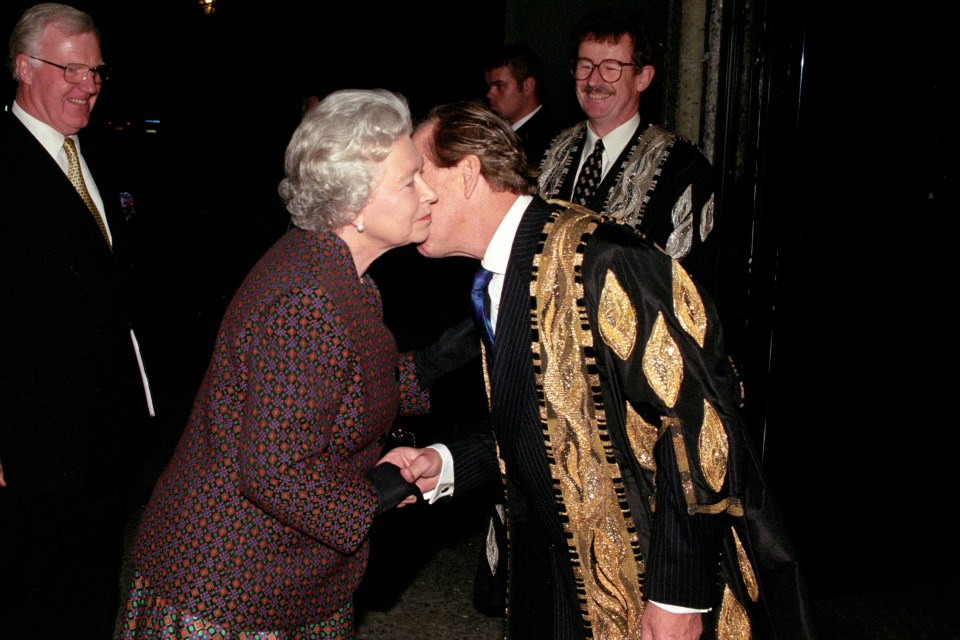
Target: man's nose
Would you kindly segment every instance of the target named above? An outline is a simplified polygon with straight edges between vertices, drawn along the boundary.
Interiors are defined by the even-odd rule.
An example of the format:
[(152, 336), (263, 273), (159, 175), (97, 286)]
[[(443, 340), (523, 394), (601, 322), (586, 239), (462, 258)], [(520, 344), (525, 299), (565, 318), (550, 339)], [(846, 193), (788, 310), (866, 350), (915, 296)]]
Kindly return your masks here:
[(97, 81), (97, 75), (93, 70), (88, 70), (85, 77), (77, 84), (81, 89), (88, 94), (93, 95), (99, 92), (100, 86)]
[(592, 69), (586, 80), (589, 86), (597, 86), (598, 84), (602, 84), (606, 82), (600, 74), (600, 67), (596, 64)]

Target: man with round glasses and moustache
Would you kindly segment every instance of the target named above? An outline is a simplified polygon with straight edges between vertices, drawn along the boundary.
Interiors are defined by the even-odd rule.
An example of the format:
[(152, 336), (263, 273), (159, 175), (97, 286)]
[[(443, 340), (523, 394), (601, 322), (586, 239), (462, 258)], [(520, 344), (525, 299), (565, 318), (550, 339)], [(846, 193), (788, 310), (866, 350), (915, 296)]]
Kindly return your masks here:
[[(575, 55), (571, 70), (575, 82), (576, 96), (587, 119), (563, 131), (548, 150), (540, 166), (539, 190), (542, 198), (569, 200), (633, 227), (683, 265), (700, 285), (712, 288), (715, 254), (713, 169), (696, 145), (640, 117), (641, 96), (654, 80), (653, 49), (638, 15), (622, 8), (608, 8), (589, 13), (580, 20), (574, 32)], [(591, 164), (590, 157), (596, 151), (598, 165)]]
[(84, 132), (108, 72), (102, 57), (98, 30), (89, 15), (65, 4), (42, 3), (25, 10), (11, 34), (8, 64), (17, 86), (13, 105), (0, 116), (0, 318), (0, 604), (0, 638), (110, 638), (116, 615), (123, 530), (132, 502), (144, 489), (138, 453), (153, 406), (131, 324), (128, 291), (131, 206), (123, 204), (109, 162)]

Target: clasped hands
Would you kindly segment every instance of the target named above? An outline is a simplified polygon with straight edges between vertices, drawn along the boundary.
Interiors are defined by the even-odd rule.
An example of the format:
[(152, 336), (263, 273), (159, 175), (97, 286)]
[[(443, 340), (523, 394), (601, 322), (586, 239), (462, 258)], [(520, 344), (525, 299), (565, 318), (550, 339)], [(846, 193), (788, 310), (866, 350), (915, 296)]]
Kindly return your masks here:
[[(436, 489), (441, 474), (443, 461), (439, 452), (430, 448), (396, 447), (385, 454), (377, 464), (389, 463), (399, 468), (401, 477), (408, 483), (414, 483), (423, 495)], [(701, 613), (678, 613), (668, 610), (649, 602), (642, 619), (640, 640), (695, 640), (701, 637), (703, 629)], [(395, 506), (400, 507), (416, 502), (416, 496), (408, 496)]]
[[(435, 489), (439, 481), (442, 464), (442, 458), (437, 450), (429, 448), (397, 447), (387, 452), (377, 464), (390, 463), (399, 468), (401, 477), (407, 482), (415, 484), (423, 495)], [(396, 505), (400, 507), (416, 502), (417, 498), (409, 495)]]

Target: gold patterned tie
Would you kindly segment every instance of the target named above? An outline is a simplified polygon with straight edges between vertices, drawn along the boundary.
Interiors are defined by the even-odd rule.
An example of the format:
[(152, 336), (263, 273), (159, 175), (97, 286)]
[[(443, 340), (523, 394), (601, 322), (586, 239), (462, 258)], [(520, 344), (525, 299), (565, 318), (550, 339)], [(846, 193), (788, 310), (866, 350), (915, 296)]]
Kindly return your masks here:
[(85, 184), (81, 171), (78, 154), (73, 139), (67, 136), (64, 141), (63, 148), (67, 156), (69, 164), (68, 177), (93, 216), (104, 238), (108, 245), (112, 251), (112, 245), (104, 221), (90, 195)]

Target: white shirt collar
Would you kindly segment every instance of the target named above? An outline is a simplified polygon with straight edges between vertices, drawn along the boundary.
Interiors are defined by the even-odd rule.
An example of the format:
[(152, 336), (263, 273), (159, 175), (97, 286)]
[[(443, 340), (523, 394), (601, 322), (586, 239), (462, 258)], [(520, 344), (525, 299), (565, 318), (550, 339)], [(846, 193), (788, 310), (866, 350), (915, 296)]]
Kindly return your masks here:
[(541, 109), (543, 105), (541, 104), (528, 114), (511, 125), (511, 128), (515, 131), (518, 129), (536, 114)]
[[(638, 111), (633, 117), (619, 126), (602, 138), (604, 144), (602, 177), (605, 177), (614, 162), (633, 139), (633, 134), (640, 123), (640, 115)], [(578, 172), (586, 158), (593, 150), (596, 142), (600, 137), (588, 126), (585, 141), (578, 168)]]
[(486, 290), (490, 297), (490, 316), (492, 328), (496, 329), (499, 312), (499, 305), (503, 289), (504, 279), (515, 235), (523, 215), (532, 200), (532, 195), (520, 195), (510, 208), (498, 227), (488, 246), (481, 264), (485, 268), (494, 273)]
[[(14, 100), (11, 111), (24, 125), (30, 132), (42, 145), (52, 157), (56, 159), (61, 152), (65, 137), (49, 125), (41, 121), (28, 113)], [(71, 136), (74, 140), (79, 153), (79, 143), (76, 136)]]
[[(67, 176), (69, 174), (69, 161), (63, 147), (65, 137), (52, 127), (29, 114), (14, 100), (11, 111), (24, 125), (28, 130), (41, 144)], [(103, 199), (82, 155), (79, 141), (76, 135), (72, 135), (79, 157), (80, 170), (90, 196), (97, 209), (111, 242), (113, 238), (112, 232), (104, 214), (105, 209)]]
[(498, 227), (487, 248), (481, 263), (483, 267), (495, 274), (503, 275), (506, 271), (513, 242), (516, 232), (523, 214), (526, 210), (533, 198), (531, 195), (520, 195), (506, 214)]

